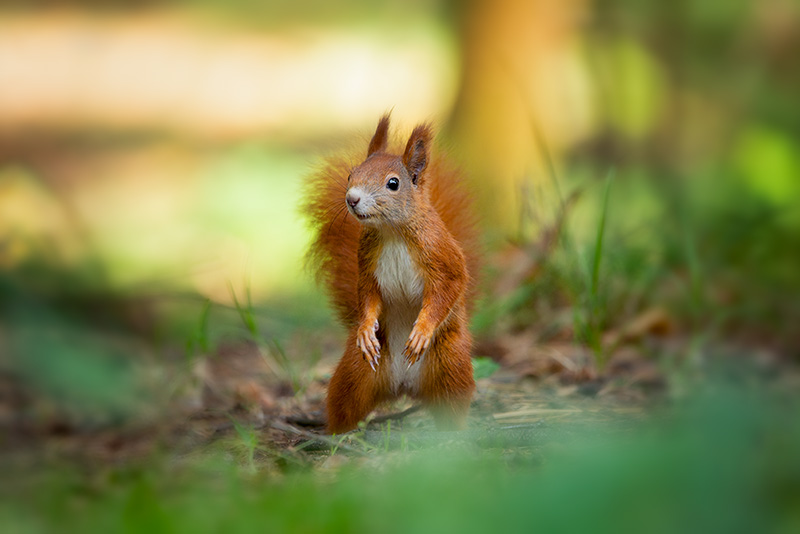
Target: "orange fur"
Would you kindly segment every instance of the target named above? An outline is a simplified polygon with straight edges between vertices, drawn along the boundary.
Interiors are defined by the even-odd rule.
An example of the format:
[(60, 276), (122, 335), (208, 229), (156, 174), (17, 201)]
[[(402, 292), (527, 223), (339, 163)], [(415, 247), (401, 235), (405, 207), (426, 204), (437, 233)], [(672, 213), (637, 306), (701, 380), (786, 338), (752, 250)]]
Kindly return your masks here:
[(406, 393), (420, 399), (430, 409), (439, 428), (463, 427), (474, 387), (470, 357), (471, 337), (468, 328), (468, 314), (475, 287), (474, 279), (479, 263), (476, 226), (471, 201), (461, 182), (459, 173), (440, 158), (431, 157), (431, 128), (425, 124), (415, 127), (401, 156), (387, 153), (389, 116), (383, 116), (367, 150), (367, 157), (361, 164), (351, 168), (342, 160), (330, 160), (307, 183), (303, 208), (316, 233), (307, 258), (318, 279), (327, 289), (340, 320), (350, 331), (343, 355), (330, 382), (327, 401), (328, 431), (338, 433), (352, 429), (380, 403)]

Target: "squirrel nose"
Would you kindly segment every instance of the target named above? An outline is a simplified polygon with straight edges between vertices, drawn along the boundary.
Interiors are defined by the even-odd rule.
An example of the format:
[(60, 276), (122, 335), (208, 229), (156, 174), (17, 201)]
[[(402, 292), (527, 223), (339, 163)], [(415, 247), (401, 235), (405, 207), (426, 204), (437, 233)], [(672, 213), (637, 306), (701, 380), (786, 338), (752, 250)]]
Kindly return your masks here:
[(361, 199), (359, 194), (348, 191), (346, 195), (346, 201), (348, 205), (352, 208), (353, 208), (359, 203)]

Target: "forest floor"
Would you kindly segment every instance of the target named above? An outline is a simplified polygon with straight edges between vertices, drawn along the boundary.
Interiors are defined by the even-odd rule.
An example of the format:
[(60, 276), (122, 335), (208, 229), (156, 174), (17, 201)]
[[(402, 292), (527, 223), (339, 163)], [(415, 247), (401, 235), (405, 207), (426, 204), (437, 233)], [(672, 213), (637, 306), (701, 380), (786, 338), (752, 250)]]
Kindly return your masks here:
[[(356, 432), (332, 437), (325, 435), (324, 394), (336, 359), (339, 336), (331, 333), (325, 342), (328, 354), (293, 374), (274, 360), (270, 348), (249, 340), (224, 343), (214, 353), (187, 363), (181, 360), (144, 364), (137, 372), (151, 382), (143, 387), (146, 397), (137, 400), (137, 414), (115, 423), (102, 418), (77, 420), (45, 399), (38, 399), (8, 377), (0, 384), (0, 413), (5, 437), (2, 443), (5, 460), (17, 458), (20, 465), (34, 465), (39, 458), (64, 458), (88, 465), (134, 462), (162, 453), (178, 458), (215, 448), (220, 443), (235, 450), (243, 449), (267, 461), (264, 467), (275, 468), (275, 459), (288, 457), (312, 467), (338, 451), (356, 458), (383, 447), (415, 449), (440, 441), (461, 441), (491, 447), (528, 447), (587, 428), (626, 429), (663, 415), (693, 387), (709, 378), (695, 364), (691, 376), (643, 353), (642, 345), (649, 345), (648, 352), (677, 350), (681, 340), (663, 335), (663, 316), (641, 320), (628, 332), (630, 344), (618, 348), (599, 371), (593, 351), (570, 342), (536, 344), (529, 331), (479, 343), (477, 349), (494, 358), (480, 357), (475, 364), (477, 387), (465, 432), (437, 432), (429, 415), (409, 398), (379, 408)], [(703, 362), (703, 367), (735, 368), (733, 381), (753, 382), (777, 391), (800, 391), (800, 371), (792, 362), (765, 351), (746, 362)], [(300, 347), (286, 347), (290, 354)]]

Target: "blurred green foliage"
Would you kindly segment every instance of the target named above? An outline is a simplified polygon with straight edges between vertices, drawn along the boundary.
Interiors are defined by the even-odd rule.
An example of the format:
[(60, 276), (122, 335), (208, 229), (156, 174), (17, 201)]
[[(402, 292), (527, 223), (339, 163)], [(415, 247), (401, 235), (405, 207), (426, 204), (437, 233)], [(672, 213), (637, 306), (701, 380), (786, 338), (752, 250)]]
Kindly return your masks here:
[(499, 364), (490, 358), (484, 357), (476, 357), (472, 359), (473, 369), (473, 375), (476, 380), (489, 377), (500, 368)]
[(567, 186), (582, 191), (581, 199), (569, 214), (558, 245), (545, 257), (539, 259), (543, 267), (535, 279), (519, 287), (513, 294), (480, 310), (476, 323), (478, 330), (489, 328), (502, 317), (510, 317), (516, 325), (538, 324), (543, 330), (559, 331), (560, 311), (571, 310), (575, 318), (575, 334), (578, 341), (596, 345), (600, 333), (625, 324), (638, 314), (655, 307), (664, 307), (688, 332), (776, 347), (797, 357), (797, 332), (794, 326), (800, 319), (800, 306), (790, 295), (800, 294), (800, 276), (797, 253), (790, 243), (800, 243), (800, 229), (796, 214), (800, 212), (800, 195), (774, 197), (753, 191), (746, 180), (726, 180), (715, 172), (689, 180), (667, 180), (640, 174), (653, 172), (643, 168), (621, 169), (611, 189), (593, 179), (594, 172), (577, 166)]

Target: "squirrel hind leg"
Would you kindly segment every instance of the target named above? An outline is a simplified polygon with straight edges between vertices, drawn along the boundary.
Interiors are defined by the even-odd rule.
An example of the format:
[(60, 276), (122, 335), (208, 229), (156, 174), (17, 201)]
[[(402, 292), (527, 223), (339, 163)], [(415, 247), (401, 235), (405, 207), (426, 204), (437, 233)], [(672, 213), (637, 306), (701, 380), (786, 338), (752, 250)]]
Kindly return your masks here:
[(339, 434), (356, 428), (359, 422), (365, 418), (378, 404), (377, 385), (377, 375), (364, 360), (359, 349), (355, 346), (355, 338), (353, 334), (347, 341), (345, 352), (335, 370), (329, 384), (326, 403), (327, 419), (327, 433), (332, 434)]
[(471, 341), (467, 335), (450, 332), (443, 332), (438, 335), (427, 356), (429, 365), (423, 374), (419, 396), (434, 419), (436, 426), (439, 430), (457, 430), (465, 428), (468, 413), (475, 387), (470, 352)]
[(433, 417), (436, 428), (441, 431), (445, 431), (464, 430), (467, 425), (467, 417), (471, 401), (471, 395), (468, 397), (463, 397), (459, 399), (451, 399), (445, 402), (437, 402), (428, 404), (427, 408)]

